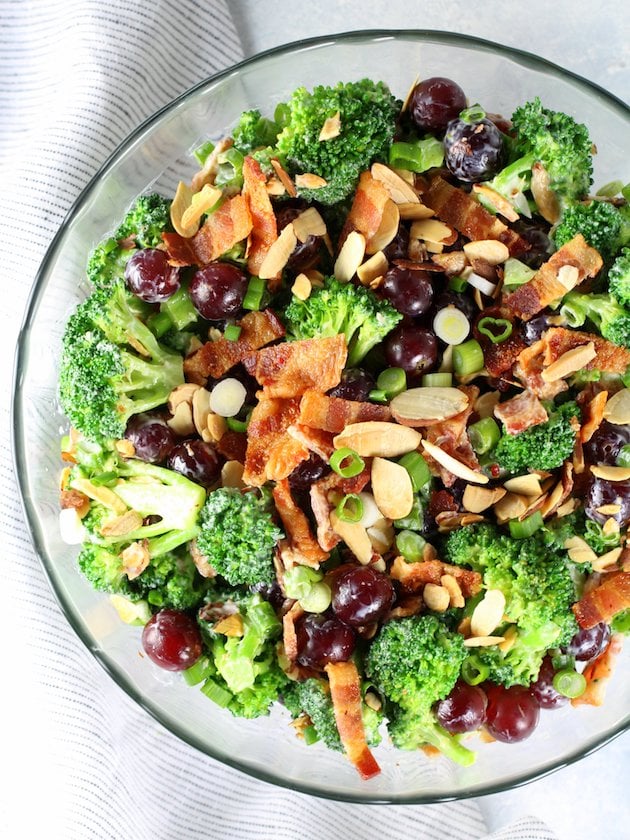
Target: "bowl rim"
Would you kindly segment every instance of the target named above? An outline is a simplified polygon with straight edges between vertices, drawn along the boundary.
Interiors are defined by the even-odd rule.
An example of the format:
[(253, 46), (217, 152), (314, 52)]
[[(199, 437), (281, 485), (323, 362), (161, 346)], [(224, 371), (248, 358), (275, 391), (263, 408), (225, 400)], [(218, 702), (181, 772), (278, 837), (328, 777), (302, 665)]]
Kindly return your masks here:
[(14, 471), (22, 508), (30, 539), (58, 605), (75, 634), (104, 670), (133, 701), (175, 737), (207, 756), (260, 781), (319, 798), (356, 804), (430, 804), (464, 800), (512, 790), (543, 778), (590, 755), (630, 729), (630, 717), (586, 746), (509, 782), (487, 784), (450, 794), (442, 793), (391, 795), (376, 794), (369, 791), (337, 795), (331, 790), (315, 790), (306, 783), (280, 778), (265, 768), (253, 768), (237, 758), (219, 754), (194, 736), (183, 732), (162, 713), (158, 705), (147, 701), (105, 653), (94, 645), (87, 630), (75, 615), (70, 600), (56, 581), (53, 566), (46, 553), (36, 513), (29, 497), (25, 476), (25, 454), (18, 444), (18, 430), (22, 428), (23, 413), (19, 386), (22, 369), (27, 356), (26, 339), (31, 321), (44, 289), (49, 267), (55, 258), (72, 219), (89, 199), (98, 183), (143, 133), (159, 122), (162, 117), (182, 104), (188, 97), (244, 68), (278, 55), (295, 53), (305, 49), (325, 47), (339, 42), (348, 44), (402, 38), (461, 47), (474, 47), (484, 52), (498, 53), (512, 61), (569, 80), (601, 98), (624, 118), (630, 121), (630, 107), (622, 100), (598, 84), (533, 53), (475, 36), (444, 30), (418, 29), (361, 29), (301, 39), (281, 44), (255, 54), (199, 81), (171, 100), (144, 120), (118, 144), (83, 188), (66, 213), (48, 247), (36, 273), (27, 300), (16, 346), (11, 397), (11, 444)]

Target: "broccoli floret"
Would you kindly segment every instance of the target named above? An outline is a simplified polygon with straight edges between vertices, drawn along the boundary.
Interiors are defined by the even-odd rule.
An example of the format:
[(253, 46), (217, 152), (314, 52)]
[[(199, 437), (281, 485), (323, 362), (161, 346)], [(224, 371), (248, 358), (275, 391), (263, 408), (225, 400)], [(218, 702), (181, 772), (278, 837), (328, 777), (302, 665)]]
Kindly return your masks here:
[(259, 110), (248, 110), (242, 114), (232, 134), (235, 147), (244, 154), (248, 154), (255, 150), (273, 145), (281, 128), (277, 123), (262, 116)]
[(594, 325), (604, 338), (620, 346), (630, 347), (630, 312), (620, 304), (610, 294), (581, 294), (577, 292), (571, 292), (563, 298), (561, 312), (571, 327), (581, 327), (587, 319)]
[(520, 473), (529, 469), (548, 470), (560, 467), (564, 460), (571, 456), (575, 444), (576, 432), (571, 424), (571, 418), (580, 416), (579, 409), (575, 402), (567, 402), (550, 413), (549, 419), (545, 422), (531, 427), (517, 434), (503, 434), (493, 453), (493, 457), (503, 469), (511, 473)]
[(172, 231), (170, 216), (170, 201), (157, 194), (153, 193), (139, 197), (114, 234), (114, 239), (119, 241), (133, 238), (138, 248), (152, 248), (162, 243), (162, 232)]
[(93, 543), (85, 543), (80, 552), (77, 559), (78, 568), (95, 590), (107, 593), (123, 595), (131, 600), (139, 600), (142, 596), (137, 596), (131, 586), (123, 565), (122, 559), (116, 549)]
[(614, 261), (608, 273), (608, 286), (610, 294), (622, 305), (630, 308), (630, 247), (624, 247)]
[(359, 364), (366, 354), (388, 334), (403, 317), (387, 300), (381, 300), (369, 289), (349, 283), (341, 283), (333, 277), (328, 277), (323, 286), (314, 290), (307, 300), (303, 301), (294, 296), (284, 313), (288, 340), (297, 340), (329, 337), (344, 333), (348, 344), (347, 366), (353, 367)]
[(137, 314), (122, 282), (118, 281), (111, 290), (98, 290), (79, 306), (67, 322), (63, 338), (59, 383), (59, 397), (62, 408), (74, 427), (87, 437), (94, 440), (122, 437), (128, 420), (131, 416), (164, 404), (172, 390), (184, 381), (182, 356), (162, 346)]
[(138, 597), (146, 599), (150, 606), (157, 609), (168, 608), (180, 610), (188, 610), (194, 608), (203, 600), (207, 587), (207, 580), (200, 575), (188, 551), (180, 549), (177, 553), (171, 552), (153, 558), (142, 574), (131, 582), (132, 588), (138, 593)]
[[(384, 83), (364, 79), (356, 82), (340, 83), (332, 87), (318, 86), (310, 92), (303, 87), (298, 88), (289, 100), (284, 127), (277, 139), (276, 150), (291, 174), (311, 173), (321, 177), (328, 183), (317, 189), (299, 188), (299, 195), (310, 201), (318, 201), (324, 204), (335, 204), (349, 196), (353, 192), (360, 174), (376, 160), (387, 162), (389, 148), (393, 138), (400, 104)], [(319, 139), (326, 120), (339, 115), (339, 133), (327, 139)]]
[(557, 246), (560, 247), (575, 237), (578, 233), (582, 235), (589, 245), (596, 249), (604, 260), (611, 258), (618, 249), (622, 223), (620, 211), (612, 204), (605, 201), (592, 201), (587, 204), (576, 204), (565, 208), (560, 221), (553, 231), (552, 236)]
[(237, 489), (221, 488), (210, 493), (201, 512), (200, 521), (201, 528), (197, 541), (198, 548), (206, 557), (214, 569), (232, 585), (270, 583), (274, 580), (273, 553), (276, 543), (284, 534), (274, 523), (266, 496), (250, 492), (242, 493)]
[(449, 734), (439, 725), (433, 711), (433, 705), (448, 695), (454, 686), (466, 655), (463, 636), (450, 631), (434, 616), (415, 616), (385, 623), (370, 646), (365, 662), (366, 673), (387, 702), (388, 730), (395, 745), (403, 749), (416, 749), (424, 745), (432, 745), (453, 760), (463, 765), (470, 765), (474, 760), (474, 753), (462, 746), (456, 737)]
[(111, 289), (115, 283), (124, 279), (126, 263), (135, 251), (134, 247), (123, 247), (115, 238), (108, 238), (95, 247), (89, 257), (86, 271), (88, 279), (95, 289)]

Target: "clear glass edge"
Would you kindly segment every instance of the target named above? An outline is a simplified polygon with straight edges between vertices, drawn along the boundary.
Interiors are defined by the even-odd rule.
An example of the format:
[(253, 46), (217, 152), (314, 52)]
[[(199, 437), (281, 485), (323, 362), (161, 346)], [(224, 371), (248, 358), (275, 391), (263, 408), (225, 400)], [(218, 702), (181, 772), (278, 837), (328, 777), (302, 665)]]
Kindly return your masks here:
[(281, 787), (325, 799), (361, 804), (430, 804), (461, 800), (498, 793), (524, 786), (570, 765), (595, 752), (630, 729), (630, 715), (617, 727), (583, 748), (509, 782), (471, 788), (452, 795), (438, 794), (378, 797), (370, 794), (335, 796), (333, 791), (315, 790), (301, 783), (290, 783), (269, 772), (252, 768), (244, 763), (214, 751), (200, 741), (184, 733), (141, 695), (118, 669), (114, 667), (103, 653), (93, 647), (89, 635), (75, 619), (72, 609), (54, 578), (54, 573), (43, 548), (36, 515), (31, 506), (21, 477), (25, 451), (18, 443), (18, 430), (22, 429), (22, 408), (18, 386), (23, 361), (27, 353), (25, 337), (47, 273), (70, 221), (89, 198), (99, 180), (104, 177), (116, 160), (165, 114), (176, 108), (192, 94), (219, 81), (243, 67), (254, 64), (270, 56), (326, 46), (330, 43), (404, 38), (475, 47), (490, 52), (499, 51), (512, 60), (573, 81), (604, 99), (630, 121), (630, 107), (620, 99), (599, 85), (532, 53), (473, 36), (446, 31), (445, 30), (360, 30), (305, 39), (277, 46), (252, 56), (205, 79), (188, 89), (145, 120), (119, 144), (93, 176), (70, 207), (51, 242), (37, 272), (27, 302), (18, 337), (14, 361), (11, 401), (11, 442), (14, 470), (24, 516), (29, 527), (30, 538), (58, 604), (77, 636), (108, 674), (144, 711), (178, 738), (202, 753), (252, 777)]

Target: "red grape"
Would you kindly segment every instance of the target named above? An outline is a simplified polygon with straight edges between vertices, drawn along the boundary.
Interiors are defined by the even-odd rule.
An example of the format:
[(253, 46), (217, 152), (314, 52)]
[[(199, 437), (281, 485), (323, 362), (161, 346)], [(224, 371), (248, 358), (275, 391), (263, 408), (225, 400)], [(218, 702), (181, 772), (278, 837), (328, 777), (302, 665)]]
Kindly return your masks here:
[(507, 688), (485, 685), (488, 702), (486, 717), (486, 727), (491, 736), (500, 741), (508, 743), (524, 740), (533, 732), (539, 722), (540, 708), (532, 693), (525, 686), (514, 686)]
[[(306, 271), (315, 267), (319, 260), (320, 256), (320, 251), (321, 237), (309, 235), (303, 243), (298, 240), (287, 262), (286, 267), (290, 270), (296, 272)], [(278, 231), (283, 229), (307, 208), (308, 205), (304, 204), (299, 206), (294, 205), (290, 206), (284, 206), (277, 211), (276, 216)]]
[(579, 630), (563, 651), (567, 654), (574, 657), (577, 661), (590, 661), (599, 655), (607, 646), (610, 640), (611, 634), (610, 626), (606, 622), (601, 622), (591, 628)]
[(293, 470), (289, 476), (289, 482), (292, 490), (299, 491), (309, 490), (313, 483), (323, 477), (330, 469), (326, 461), (314, 452), (311, 452), (309, 458), (303, 461)]
[(501, 133), (490, 120), (483, 118), (472, 122), (462, 119), (455, 119), (449, 123), (444, 140), (446, 167), (461, 181), (471, 183), (489, 179), (501, 168), (503, 156), (503, 142)]
[(134, 456), (139, 459), (151, 463), (159, 464), (164, 462), (176, 444), (177, 439), (175, 433), (161, 416), (155, 414), (143, 413), (132, 417), (128, 422), (124, 437), (132, 442), (135, 450)]
[[(603, 525), (611, 516), (618, 524), (620, 528), (624, 528), (630, 521), (630, 480), (612, 482), (601, 478), (593, 478), (589, 485), (584, 502), (584, 509), (587, 517)], [(600, 512), (599, 507), (612, 504), (617, 505), (619, 509), (615, 514), (605, 514)]]
[(332, 587), (332, 608), (336, 616), (345, 623), (355, 627), (360, 627), (381, 620), (391, 608), (395, 594), (393, 586), (388, 576), (369, 567), (361, 566), (355, 566), (348, 569), (334, 579)]
[(399, 312), (412, 318), (418, 317), (427, 312), (431, 305), (433, 294), (433, 290), (429, 273), (422, 270), (411, 270), (399, 267), (394, 267), (389, 269), (385, 275), (380, 291), (392, 304)]
[(147, 248), (136, 252), (127, 262), (125, 268), (125, 279), (128, 287), (135, 296), (148, 303), (158, 303), (166, 300), (174, 294), (180, 287), (179, 269), (169, 264), (166, 252), (158, 249)]
[(410, 326), (399, 325), (388, 337), (385, 344), (385, 354), (389, 366), (402, 368), (410, 377), (418, 379), (421, 375), (430, 371), (436, 365), (438, 354), (438, 347), (437, 340), (433, 332), (425, 328)]
[(438, 703), (436, 709), (436, 716), (441, 726), (449, 732), (456, 734), (474, 731), (480, 728), (485, 721), (487, 704), (487, 698), (483, 690), (478, 686), (472, 686), (462, 681), (458, 681), (449, 695)]
[(214, 447), (210, 444), (198, 439), (185, 440), (173, 448), (168, 456), (167, 467), (185, 476), (191, 480), (205, 487), (209, 487), (217, 481), (220, 475), (221, 467), (221, 459)]
[(189, 294), (195, 308), (201, 316), (207, 320), (220, 320), (236, 316), (240, 312), (248, 284), (248, 279), (244, 272), (232, 264), (225, 262), (214, 262), (197, 271), (192, 278), (189, 289)]
[(353, 629), (336, 618), (315, 614), (307, 614), (298, 624), (296, 629), (297, 633), (298, 663), (304, 666), (322, 670), (327, 663), (347, 661), (353, 653), (356, 641), (356, 637)]
[(199, 629), (194, 619), (186, 613), (172, 609), (164, 609), (155, 614), (145, 625), (142, 635), (142, 644), (146, 653), (153, 662), (164, 669), (175, 671), (184, 670), (192, 666), (202, 654), (202, 641)]
[(537, 679), (530, 687), (531, 692), (541, 708), (548, 709), (555, 709), (567, 704), (569, 702), (569, 698), (559, 693), (553, 686), (553, 679), (556, 672), (550, 657), (546, 656), (543, 660)]
[(584, 457), (590, 463), (600, 465), (614, 465), (622, 447), (630, 443), (630, 425), (615, 425), (604, 419), (599, 427), (592, 436), (590, 440), (584, 444)]
[(370, 393), (376, 386), (375, 380), (370, 374), (363, 370), (358, 368), (349, 368), (342, 371), (341, 380), (338, 385), (334, 387), (327, 392), (328, 396), (342, 398), (347, 400), (362, 401), (366, 401)]
[(450, 121), (455, 118), (466, 106), (466, 98), (463, 90), (456, 82), (444, 77), (432, 77), (422, 81), (414, 88), (409, 105), (409, 113), (415, 125), (423, 131), (438, 133), (443, 132)]

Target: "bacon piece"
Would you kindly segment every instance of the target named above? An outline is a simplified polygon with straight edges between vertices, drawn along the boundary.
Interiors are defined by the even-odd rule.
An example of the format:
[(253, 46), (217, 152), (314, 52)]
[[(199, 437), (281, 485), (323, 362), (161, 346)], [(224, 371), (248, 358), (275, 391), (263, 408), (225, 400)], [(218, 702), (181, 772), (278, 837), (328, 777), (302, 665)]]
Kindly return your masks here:
[[(258, 162), (250, 156), (246, 156), (243, 163), (243, 185), (242, 194), (246, 199), (252, 219), (252, 227), (248, 237), (247, 254), (247, 267), (250, 274), (257, 275), (270, 247), (278, 237), (277, 222), (266, 187), (266, 177), (263, 173)], [(278, 286), (275, 279), (268, 282), (272, 291)]]
[(573, 239), (566, 243), (557, 251), (538, 270), (532, 279), (520, 286), (512, 293), (503, 298), (503, 304), (524, 321), (529, 320), (552, 302), (563, 297), (569, 289), (558, 280), (558, 272), (564, 266), (574, 266), (578, 271), (578, 286), (588, 277), (594, 277), (602, 267), (602, 258), (597, 250), (588, 245), (581, 234), (577, 234)]
[(263, 387), (267, 396), (288, 398), (300, 396), (310, 389), (319, 388), (324, 392), (338, 384), (347, 358), (347, 348), (345, 335), (337, 335), (329, 338), (304, 340), (285, 343), (263, 349), (246, 357), (243, 362), (249, 373), (254, 376)]
[(436, 217), (472, 240), (496, 239), (504, 243), (512, 256), (523, 253), (531, 247), (524, 239), (488, 211), (474, 198), (463, 190), (453, 186), (438, 175), (431, 180), (427, 190), (422, 193), (422, 202), (435, 211)]
[(522, 393), (504, 402), (498, 404), (494, 410), (495, 416), (502, 421), (508, 434), (515, 435), (533, 426), (546, 422), (548, 418), (547, 412), (537, 396), (527, 390)]
[(307, 517), (296, 504), (291, 493), (288, 480), (284, 479), (277, 483), (273, 491), (273, 496), (276, 508), (286, 530), (292, 562), (316, 568), (328, 557), (328, 553), (321, 548), (312, 534)]
[(275, 313), (270, 310), (248, 312), (240, 321), (241, 332), (237, 341), (230, 341), (222, 337), (216, 341), (209, 341), (183, 361), (186, 380), (204, 386), (209, 377), (218, 379), (251, 353), (284, 336), (285, 330)]
[(519, 354), (517, 362), (514, 368), (514, 376), (524, 384), (526, 388), (542, 399), (552, 399), (560, 393), (568, 389), (567, 383), (562, 379), (547, 383), (542, 377), (545, 342), (541, 339), (524, 350)]
[(592, 342), (595, 346), (596, 356), (584, 366), (584, 370), (597, 370), (608, 373), (617, 374), (624, 374), (630, 363), (630, 350), (619, 346), (596, 335), (584, 332), (558, 327), (553, 327), (546, 331), (542, 338), (544, 351), (543, 363), (548, 366), (554, 362), (565, 353), (579, 346)]
[(329, 680), (332, 701), (336, 724), (345, 753), (350, 761), (356, 768), (363, 779), (369, 779), (379, 774), (381, 771), (367, 744), (362, 715), (362, 702), (360, 677), (356, 666), (352, 661), (330, 663), (324, 667)]
[(291, 438), (286, 434), (287, 428), (296, 420), (299, 410), (299, 399), (278, 399), (263, 397), (253, 410), (247, 432), (247, 447), (243, 480), (247, 484), (254, 486), (261, 486), (268, 480), (267, 473), (267, 464), (271, 450), (285, 438), (291, 442)]
[(183, 237), (174, 231), (173, 233), (162, 233), (162, 239), (166, 247), (169, 264), (178, 267), (183, 267), (196, 264), (196, 255), (191, 245), (191, 240)]
[(608, 622), (619, 612), (630, 607), (630, 572), (621, 571), (608, 574), (600, 584), (584, 595), (572, 608), (581, 629), (589, 629), (603, 621)]
[(327, 462), (334, 451), (333, 434), (319, 429), (314, 429), (304, 425), (298, 424), (292, 424), (287, 430), (288, 434), (293, 438), (303, 444), (309, 451), (315, 453)]
[(603, 705), (607, 684), (611, 678), (616, 660), (622, 649), (624, 637), (620, 634), (614, 634), (603, 652), (585, 666), (583, 673), (588, 685), (583, 694), (571, 700), (573, 707), (585, 704), (597, 706)]
[(428, 583), (439, 585), (442, 577), (447, 574), (455, 578), (461, 589), (464, 598), (472, 597), (482, 590), (482, 577), (480, 573), (445, 563), (438, 559), (408, 563), (400, 556), (395, 558), (390, 570), (390, 576), (399, 582), (404, 592), (411, 593), (419, 592)]
[(484, 355), (484, 365), (491, 377), (498, 378), (507, 371), (511, 370), (519, 355), (528, 346), (519, 332), (513, 332), (511, 336), (505, 341), (495, 344), (486, 339), (486, 342), (482, 342), (482, 347)]
[(295, 662), (298, 654), (297, 635), (295, 627), (296, 622), (304, 615), (304, 611), (297, 600), (283, 616), (283, 645), (285, 653), (290, 662)]
[(336, 397), (328, 397), (319, 391), (309, 390), (303, 395), (300, 405), (299, 422), (304, 425), (334, 433), (339, 433), (349, 424), (367, 421), (388, 421), (392, 418), (389, 407), (366, 402), (354, 401)]
[(604, 390), (594, 396), (587, 404), (583, 411), (585, 419), (580, 431), (580, 439), (582, 443), (588, 442), (599, 427), (603, 420), (604, 416), (604, 412), (608, 397), (608, 392)]
[(303, 461), (308, 459), (310, 453), (305, 445), (285, 432), (271, 446), (268, 452), (265, 472), (267, 480), (274, 481), (279, 481), (289, 476)]
[(63, 489), (60, 495), (60, 505), (61, 509), (67, 509), (71, 508), (77, 511), (77, 513), (81, 518), (86, 515), (90, 507), (90, 498), (79, 490), (71, 489)]
[(357, 476), (350, 478), (344, 478), (333, 472), (313, 484), (310, 490), (311, 507), (317, 524), (317, 537), (319, 545), (326, 551), (332, 550), (341, 540), (331, 527), (330, 516), (333, 506), (328, 500), (329, 492), (336, 490), (345, 495), (351, 493), (360, 493), (370, 480), (370, 471), (367, 467)]
[(236, 195), (226, 200), (216, 211), (209, 215), (200, 230), (190, 241), (192, 250), (195, 255), (195, 264), (204, 265), (218, 258), (237, 244), (247, 238), (252, 228), (252, 219), (246, 199), (241, 195)]
[(361, 174), (350, 211), (340, 238), (340, 243), (344, 241), (350, 231), (355, 230), (363, 234), (367, 243), (376, 234), (382, 221), (385, 206), (390, 199), (389, 192), (383, 183), (373, 178), (368, 170)]
[[(470, 398), (466, 409), (453, 417), (426, 427), (426, 440), (434, 444), (448, 454), (475, 470), (479, 470), (479, 463), (476, 455), (470, 443), (466, 429), (469, 418), (473, 410), (474, 403), (479, 393), (479, 389), (475, 386), (459, 386), (461, 390)], [(438, 463), (425, 452), (424, 457), (429, 465), (435, 473), (440, 475), (445, 486), (449, 487), (456, 481), (456, 476)]]

